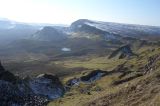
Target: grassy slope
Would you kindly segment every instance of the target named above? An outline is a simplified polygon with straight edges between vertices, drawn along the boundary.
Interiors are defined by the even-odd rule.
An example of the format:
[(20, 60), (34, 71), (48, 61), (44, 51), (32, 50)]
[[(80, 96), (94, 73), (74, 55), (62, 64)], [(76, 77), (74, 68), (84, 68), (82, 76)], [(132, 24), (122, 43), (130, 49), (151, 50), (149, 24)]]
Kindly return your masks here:
[[(142, 101), (143, 105), (149, 103), (145, 100), (149, 100), (147, 99), (146, 99), (141, 96), (136, 96), (137, 94), (134, 90), (130, 91), (130, 89), (134, 86), (141, 85), (145, 84), (145, 81), (150, 80), (153, 85), (157, 89), (159, 89), (159, 86), (156, 86), (157, 82), (155, 77), (160, 70), (159, 68), (153, 72), (147, 75), (145, 75), (123, 83), (118, 85), (113, 85), (113, 82), (129, 78), (137, 74), (137, 71), (146, 64), (149, 57), (154, 55), (156, 54), (160, 54), (160, 49), (156, 47), (155, 51), (153, 48), (155, 47), (144, 47), (144, 48), (137, 51), (139, 55), (139, 57), (134, 57), (128, 60), (122, 59), (124, 60), (115, 60), (117, 59), (108, 60), (107, 57), (93, 57), (89, 59), (77, 60), (73, 60), (57, 61), (54, 63), (59, 64), (63, 64), (65, 68), (66, 67), (84, 67), (89, 69), (90, 70), (97, 69), (101, 69), (109, 71), (116, 67), (118, 65), (124, 63), (124, 61), (127, 61), (124, 67), (127, 67), (131, 73), (122, 78), (118, 77), (122, 74), (121, 73), (111, 74), (113, 75), (108, 75), (102, 78), (94, 83), (90, 85), (82, 84), (78, 87), (74, 87), (61, 98), (57, 100), (50, 103), (49, 106), (73, 106), (92, 105), (90, 106), (99, 105), (97, 106), (107, 105), (108, 101), (104, 101), (111, 96), (108, 95), (114, 96), (113, 97), (117, 99), (111, 99), (111, 106), (130, 105), (126, 103), (129, 103), (134, 105), (136, 101), (131, 102), (133, 98), (134, 99), (136, 100), (139, 106)], [(149, 85), (143, 85), (146, 87), (143, 91), (143, 96), (150, 95), (147, 97), (151, 97), (151, 99), (149, 99), (152, 103), (156, 103), (159, 99), (159, 95), (155, 94), (150, 94), (150, 91), (144, 91), (147, 90), (152, 90), (151, 86)], [(89, 88), (89, 90), (90, 94), (84, 94), (79, 91), (82, 89), (87, 89), (85, 88)], [(156, 65), (157, 67), (160, 66), (160, 62), (157, 62)], [(99, 91), (95, 90), (96, 88), (100, 88), (101, 90)], [(125, 93), (125, 90), (128, 90), (129, 94)], [(138, 102), (138, 98), (141, 98), (142, 100), (139, 100), (141, 102)], [(128, 101), (124, 103), (125, 100), (129, 100)], [(132, 98), (127, 97), (127, 96), (131, 96)], [(159, 105), (155, 105), (153, 106), (157, 106)], [(81, 74), (78, 75), (81, 76)], [(65, 78), (64, 81), (65, 83)], [(143, 100), (144, 98), (144, 103)]]

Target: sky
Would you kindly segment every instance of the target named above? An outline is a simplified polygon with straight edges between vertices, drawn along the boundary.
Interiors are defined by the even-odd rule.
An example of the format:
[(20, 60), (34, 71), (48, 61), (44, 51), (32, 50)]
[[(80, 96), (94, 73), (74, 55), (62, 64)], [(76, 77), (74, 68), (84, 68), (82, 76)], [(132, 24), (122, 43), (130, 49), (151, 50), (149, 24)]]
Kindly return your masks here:
[(9, 19), (21, 22), (40, 23), (64, 24), (70, 24), (74, 21), (78, 20), (79, 19), (88, 19), (101, 21), (112, 22), (124, 23), (149, 25), (160, 26), (160, 0), (0, 0), (0, 17)]

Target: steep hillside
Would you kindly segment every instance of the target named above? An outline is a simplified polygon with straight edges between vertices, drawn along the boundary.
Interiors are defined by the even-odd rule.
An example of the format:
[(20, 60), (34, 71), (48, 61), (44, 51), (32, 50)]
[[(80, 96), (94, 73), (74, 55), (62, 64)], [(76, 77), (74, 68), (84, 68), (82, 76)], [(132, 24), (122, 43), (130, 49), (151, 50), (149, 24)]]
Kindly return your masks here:
[(77, 33), (75, 34), (80, 33), (79, 36), (82, 37), (91, 38), (91, 39), (96, 37), (99, 38), (103, 39), (104, 40), (115, 40), (120, 39), (121, 36), (117, 34), (111, 33), (113, 32), (108, 32), (100, 29), (94, 26), (87, 24), (88, 23), (93, 23), (92, 21), (83, 19), (82, 20), (78, 20), (72, 23), (70, 27), (70, 29), (73, 34), (75, 33)]
[(78, 20), (73, 23), (72, 22), (71, 29), (76, 30), (74, 29), (80, 28), (85, 25), (88, 26), (92, 27), (93, 29), (93, 27), (100, 30), (107, 32), (111, 34), (114, 34), (119, 35), (125, 37), (131, 37), (145, 39), (156, 40), (160, 38), (160, 27), (152, 26), (138, 25), (126, 24), (116, 23), (108, 22), (94, 21), (85, 19), (82, 19)]
[[(64, 96), (64, 97), (50, 103), (49, 102), (49, 106), (55, 106), (53, 105), (62, 106), (121, 106), (151, 106), (151, 105), (155, 106), (159, 106), (159, 76), (160, 70), (159, 72), (160, 66), (160, 48), (156, 47), (151, 49), (150, 48), (142, 49), (138, 52), (136, 52), (140, 55), (137, 57), (133, 57), (129, 59), (125, 59), (121, 60), (122, 59), (116, 59), (117, 63), (113, 61), (115, 60), (109, 59), (105, 61), (109, 61), (105, 63), (98, 63), (100, 64), (104, 64), (109, 67), (110, 65), (110, 68), (103, 68), (103, 72), (102, 70), (90, 70), (85, 71), (82, 73), (75, 76), (66, 77), (64, 80), (68, 86), (67, 86), (69, 90), (68, 91)], [(89, 63), (85, 63), (84, 66), (87, 66), (87, 64), (91, 64), (95, 67), (95, 62), (93, 65), (90, 60), (90, 62)], [(103, 61), (102, 57), (100, 61)], [(73, 65), (75, 64), (73, 63), (69, 63)]]

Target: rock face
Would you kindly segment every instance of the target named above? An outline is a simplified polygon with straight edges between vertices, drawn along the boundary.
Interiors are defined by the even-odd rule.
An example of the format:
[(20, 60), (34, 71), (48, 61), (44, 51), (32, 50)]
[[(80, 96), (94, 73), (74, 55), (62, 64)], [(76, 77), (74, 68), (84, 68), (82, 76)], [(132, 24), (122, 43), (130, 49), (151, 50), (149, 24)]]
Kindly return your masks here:
[(128, 57), (136, 55), (132, 52), (130, 45), (126, 45), (124, 46), (123, 46), (114, 51), (109, 57), (110, 58), (112, 58), (118, 56), (119, 60), (120, 59)]
[(64, 93), (64, 89), (62, 84), (57, 76), (49, 74), (44, 74), (39, 76), (35, 78), (21, 79), (15, 76), (11, 73), (9, 71), (5, 71), (5, 70), (1, 64), (0, 65), (0, 105), (3, 106), (46, 106), (50, 99), (51, 100), (52, 100), (62, 96)]
[(36, 79), (29, 80), (29, 85), (33, 92), (38, 95), (43, 95), (47, 97), (49, 98), (47, 99), (52, 99), (50, 100), (55, 99), (60, 97), (64, 94), (64, 90), (63, 86), (59, 80), (59, 78), (55, 76), (47, 74), (42, 74), (44, 75), (41, 75), (35, 78)]
[(105, 75), (107, 74), (107, 72), (100, 70), (95, 70), (91, 72), (87, 75), (86, 76), (82, 76), (80, 79), (82, 80), (80, 81), (86, 82), (90, 82), (90, 83), (99, 79)]
[(100, 70), (95, 70), (91, 72), (86, 75), (83, 76), (79, 78), (75, 78), (68, 80), (66, 84), (67, 86), (68, 87), (80, 85), (78, 84), (82, 82), (85, 83), (91, 83), (95, 81), (108, 74), (108, 72)]
[(17, 87), (17, 86), (11, 83), (6, 81), (0, 80), (0, 102), (1, 106), (46, 106), (47, 102), (48, 102), (48, 98), (42, 96), (36, 95), (32, 93), (26, 92), (20, 92), (22, 91), (18, 88)]
[(69, 80), (68, 80), (66, 84), (66, 85), (70, 87), (70, 86), (79, 85), (80, 82), (80, 78), (74, 78)]

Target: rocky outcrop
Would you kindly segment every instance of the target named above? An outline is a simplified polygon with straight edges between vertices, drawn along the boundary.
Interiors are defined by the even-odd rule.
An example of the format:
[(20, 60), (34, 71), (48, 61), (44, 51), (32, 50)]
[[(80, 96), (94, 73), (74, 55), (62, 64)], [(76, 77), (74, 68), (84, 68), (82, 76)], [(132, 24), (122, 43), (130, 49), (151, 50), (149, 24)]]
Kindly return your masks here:
[(132, 56), (137, 55), (133, 53), (131, 49), (130, 45), (126, 45), (124, 46), (123, 46), (114, 51), (108, 58), (110, 59), (111, 58), (118, 56), (119, 59), (121, 59)]
[(25, 92), (21, 92), (21, 90), (15, 85), (9, 82), (0, 80), (0, 102), (1, 106), (46, 106), (46, 105), (48, 102), (48, 98), (44, 97), (45, 96), (36, 95), (32, 93)]
[(48, 74), (39, 75), (38, 77), (34, 78), (29, 78), (21, 79), (17, 77), (13, 74), (8, 71), (5, 71), (5, 70), (1, 64), (0, 65), (0, 105), (3, 106), (46, 106), (49, 101), (60, 97), (64, 94), (64, 90), (63, 86), (58, 77), (54, 75)]
[(63, 86), (58, 77), (50, 74), (43, 74), (35, 78), (28, 81), (29, 82), (29, 86), (34, 93), (38, 95), (42, 95), (48, 97), (48, 99), (52, 100), (60, 97), (64, 94), (64, 90)]
[(79, 85), (80, 81), (80, 78), (75, 78), (68, 80), (66, 84), (68, 86), (70, 86)]
[(85, 76), (83, 76), (79, 79), (81, 79), (81, 81), (86, 82), (92, 82), (97, 80), (106, 75), (108, 73), (105, 71), (99, 70), (95, 70), (91, 72)]
[(95, 70), (91, 72), (86, 75), (83, 76), (78, 78), (74, 78), (67, 81), (66, 85), (70, 87), (71, 86), (77, 85), (76, 86), (80, 84), (78, 83), (82, 83), (80, 82), (85, 83), (91, 83), (99, 79), (108, 74), (108, 72), (106, 71), (99, 70)]

